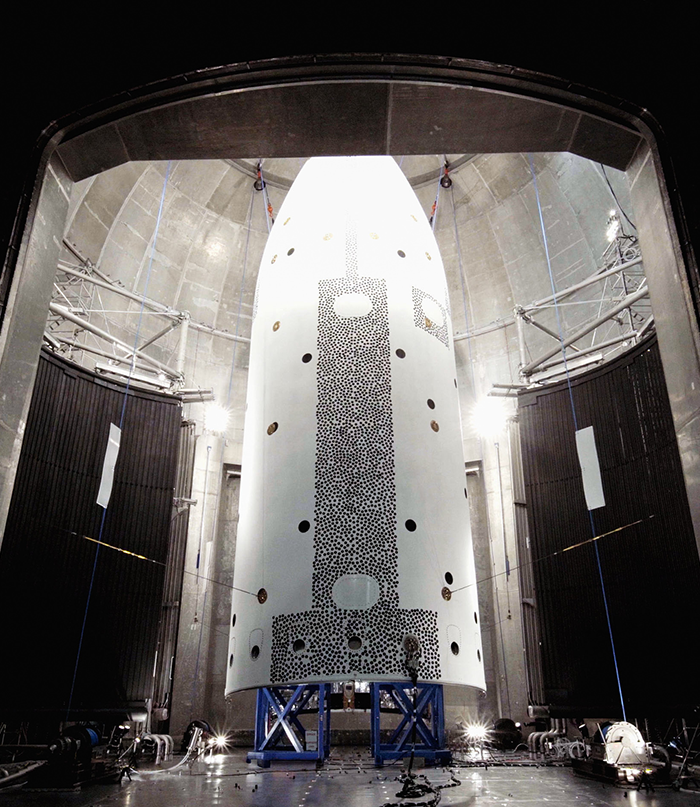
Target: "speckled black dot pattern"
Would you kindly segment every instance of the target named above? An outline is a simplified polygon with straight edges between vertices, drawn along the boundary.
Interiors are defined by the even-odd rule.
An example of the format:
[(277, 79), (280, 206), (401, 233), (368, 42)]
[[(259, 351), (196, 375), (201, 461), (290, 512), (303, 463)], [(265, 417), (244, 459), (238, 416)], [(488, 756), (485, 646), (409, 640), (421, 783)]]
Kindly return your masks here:
[[(419, 677), (434, 680), (440, 679), (437, 612), (420, 609), (399, 609), (397, 527), (391, 387), (392, 348), (389, 335), (386, 285), (385, 280), (358, 276), (357, 237), (351, 224), (346, 231), (345, 277), (319, 281), (317, 364), (317, 422), (313, 545), (312, 604), (311, 611), (275, 616), (272, 625), (271, 682), (276, 683), (300, 682), (311, 677), (348, 676), (407, 676), (404, 639), (407, 632), (419, 637), (421, 648)], [(379, 583), (380, 599), (371, 607), (360, 611), (337, 607), (331, 593), (337, 578), (352, 573), (372, 575)], [(367, 316), (338, 318), (333, 307), (337, 296), (350, 293), (367, 295), (373, 305)], [(363, 640), (360, 650), (349, 649), (347, 640), (354, 635)], [(301, 638), (305, 645), (301, 652), (293, 652), (294, 643)]]
[[(445, 307), (441, 304), (431, 295), (415, 287), (412, 288), (414, 322), (415, 326), (431, 334), (449, 349), (449, 342), (447, 325), (448, 313)], [(438, 325), (433, 322), (429, 327), (426, 323), (426, 316), (424, 312), (422, 304), (424, 299), (428, 299), (438, 306), (442, 315), (442, 325)]]

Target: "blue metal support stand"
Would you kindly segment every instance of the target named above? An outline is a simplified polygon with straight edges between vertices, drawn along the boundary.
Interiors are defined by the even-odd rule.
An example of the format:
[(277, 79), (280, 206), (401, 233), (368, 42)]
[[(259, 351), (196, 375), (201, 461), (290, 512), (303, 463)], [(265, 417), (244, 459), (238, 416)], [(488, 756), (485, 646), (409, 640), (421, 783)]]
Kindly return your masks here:
[[(408, 757), (413, 753), (434, 764), (448, 764), (451, 759), (451, 751), (445, 747), (443, 685), (418, 683), (414, 701), (413, 684), (407, 681), (390, 683), (374, 682), (371, 686), (371, 746), (376, 766), (382, 766), (385, 761)], [(388, 712), (398, 712), (401, 716), (399, 724), (392, 732), (388, 742), (381, 743), (381, 711)]]
[[(330, 755), (330, 686), (326, 684), (305, 684), (291, 687), (265, 687), (257, 689), (257, 695), (254, 750), (248, 753), (247, 762), (256, 760), (260, 767), (269, 767), (271, 760), (323, 760)], [(316, 713), (316, 707), (309, 708), (309, 703), (316, 693), (318, 697), (317, 721), (314, 729), (306, 729), (298, 717), (304, 711)], [(317, 731), (314, 743), (311, 731)]]

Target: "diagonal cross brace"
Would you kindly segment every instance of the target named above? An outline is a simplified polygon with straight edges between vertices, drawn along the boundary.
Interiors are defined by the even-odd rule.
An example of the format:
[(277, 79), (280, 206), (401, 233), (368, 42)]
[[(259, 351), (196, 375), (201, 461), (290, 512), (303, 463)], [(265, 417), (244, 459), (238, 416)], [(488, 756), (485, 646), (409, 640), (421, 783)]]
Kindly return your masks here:
[(426, 746), (432, 748), (437, 747), (438, 740), (435, 731), (428, 728), (424, 722), (424, 718), (428, 705), (433, 705), (432, 713), (435, 714), (435, 706), (434, 702), (435, 690), (431, 687), (422, 690), (417, 700), (414, 712), (412, 700), (405, 689), (398, 687), (393, 687), (391, 691), (392, 698), (403, 713), (403, 717), (392, 735), (390, 743), (397, 746), (397, 750), (403, 749), (412, 733), (414, 715), (416, 724), (416, 731), (421, 737)]
[(262, 691), (269, 704), (276, 716), (276, 720), (266, 735), (259, 749), (260, 750), (273, 746), (282, 729), (292, 745), (297, 752), (302, 752), (303, 748), (292, 727), (292, 724), (303, 737), (305, 733), (305, 729), (296, 716), (306, 705), (315, 693), (315, 689), (299, 684), (287, 702), (279, 688), (263, 688)]

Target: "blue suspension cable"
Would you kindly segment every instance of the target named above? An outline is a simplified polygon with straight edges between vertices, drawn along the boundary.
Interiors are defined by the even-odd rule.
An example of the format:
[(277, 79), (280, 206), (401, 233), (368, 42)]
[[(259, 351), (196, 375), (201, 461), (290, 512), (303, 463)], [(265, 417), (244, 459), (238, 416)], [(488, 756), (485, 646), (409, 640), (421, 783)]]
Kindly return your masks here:
[[(163, 209), (166, 189), (170, 171), (171, 161), (167, 165), (156, 223), (144, 288), (129, 372), (123, 398), (119, 424), (120, 432), (123, 426), (131, 379), (134, 371), (139, 338), (148, 286)], [(99, 542), (96, 549), (81, 630), (65, 719), (67, 723), (70, 714), (83, 643), (85, 630), (92, 594), (100, 548)], [(98, 541), (102, 540), (108, 507), (103, 508), (99, 532)]]
[[(578, 431), (577, 418), (565, 348), (563, 346), (564, 340), (557, 296), (549, 252), (537, 180), (533, 162), (532, 155), (528, 153), (528, 158), (534, 187), (547, 265), (555, 310), (560, 342), (562, 346), (562, 355), (566, 376), (571, 408), (575, 430)], [(594, 547), (608, 629), (615, 672), (623, 718), (626, 722), (626, 713), (611, 621), (602, 567), (597, 542)], [(592, 511), (588, 510), (589, 519), (592, 536), (596, 537), (595, 526)]]

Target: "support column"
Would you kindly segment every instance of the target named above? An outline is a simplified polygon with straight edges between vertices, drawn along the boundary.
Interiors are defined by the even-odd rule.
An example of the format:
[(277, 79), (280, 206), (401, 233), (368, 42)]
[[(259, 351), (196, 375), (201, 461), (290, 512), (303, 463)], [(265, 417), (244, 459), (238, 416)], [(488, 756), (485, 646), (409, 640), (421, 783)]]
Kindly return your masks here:
[(628, 172), (630, 191), (654, 316), (659, 346), (673, 418), (696, 540), (700, 551), (700, 332), (677, 234), (670, 224), (673, 220), (667, 191), (658, 180), (655, 156), (648, 147), (640, 150)]
[(191, 720), (202, 719), (213, 723), (215, 716), (206, 713), (209, 709), (208, 686), (212, 624), (212, 606), (215, 597), (213, 567), (219, 496), (222, 474), (223, 437), (205, 433), (197, 437), (191, 498), (198, 502), (190, 511), (180, 612), (180, 619), (174, 675), (170, 733), (176, 738), (181, 737)]
[(31, 207), (24, 238), (22, 242), (8, 299), (0, 343), (0, 546), (10, 503), (26, 420), (30, 404), (61, 245), (72, 184), (60, 161), (54, 157), (48, 163), (43, 179), (37, 181), (34, 194), (36, 200)]

